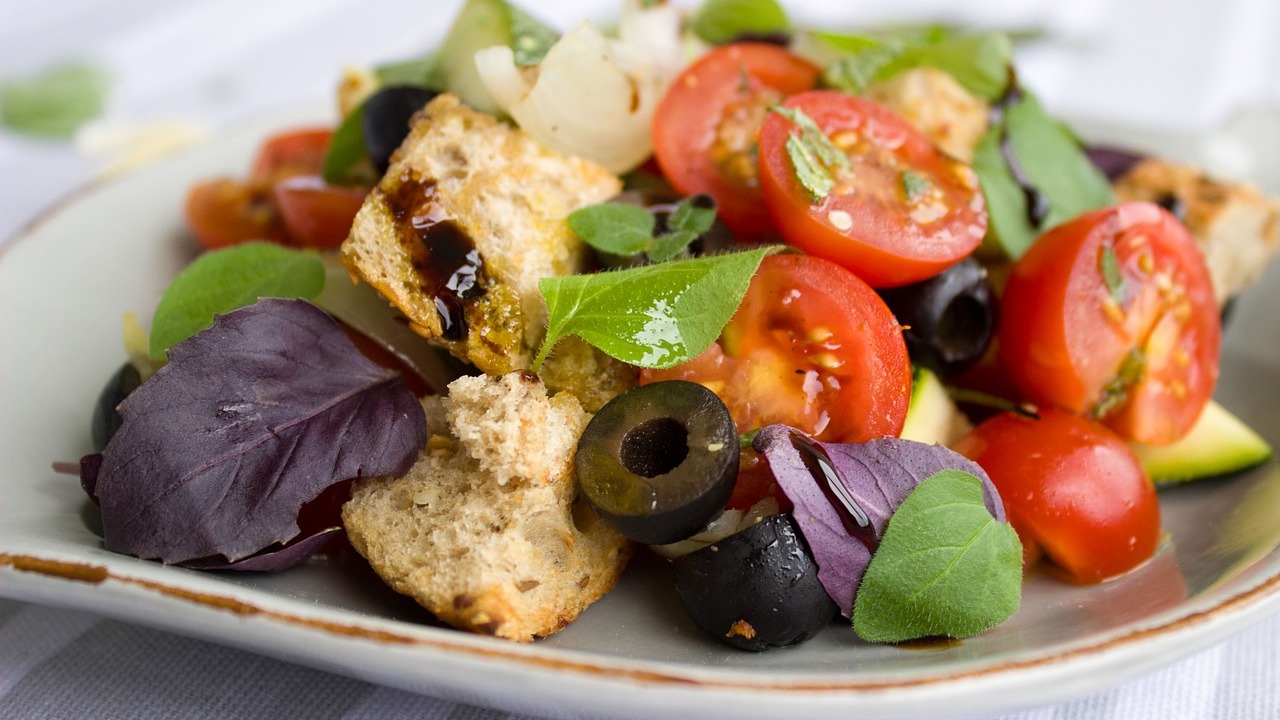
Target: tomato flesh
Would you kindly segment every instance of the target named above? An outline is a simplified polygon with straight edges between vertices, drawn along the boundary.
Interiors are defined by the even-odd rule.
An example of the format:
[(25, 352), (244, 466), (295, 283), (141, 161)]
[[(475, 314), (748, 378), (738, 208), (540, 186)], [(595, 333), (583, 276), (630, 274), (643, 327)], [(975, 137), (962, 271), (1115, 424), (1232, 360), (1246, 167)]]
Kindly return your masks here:
[(1093, 416), (1127, 438), (1151, 444), (1169, 444), (1186, 434), (1210, 398), (1218, 376), (1221, 335), (1219, 313), (1204, 260), (1186, 228), (1168, 212), (1151, 203), (1128, 203), (1083, 215), (1046, 233), (1014, 265), (1003, 296), (999, 348), (1001, 362), (1016, 385), (1029, 399)]
[(693, 360), (667, 370), (643, 370), (641, 383), (667, 379), (684, 379), (704, 384), (725, 401), (741, 433), (772, 423), (784, 423), (829, 442), (859, 442), (900, 433), (911, 391), (911, 371), (900, 327), (881, 299), (871, 288), (844, 269), (821, 258), (792, 254), (767, 257), (762, 263), (740, 307), (717, 343)]
[(682, 195), (709, 194), (716, 200), (720, 216), (740, 240), (757, 240), (775, 233), (762, 201), (756, 160), (760, 129), (769, 108), (791, 94), (814, 87), (820, 68), (780, 47), (762, 43), (737, 43), (717, 47), (699, 59), (674, 80), (655, 112), (653, 139), (656, 159), (666, 178)]
[(869, 100), (833, 91), (818, 90), (793, 95), (783, 105), (805, 113), (848, 160), (848, 167), (830, 167), (835, 186), (823, 199), (815, 200), (799, 179), (789, 139), (799, 132), (792, 121), (777, 112), (766, 117), (760, 136), (760, 181), (763, 198), (775, 225), (788, 243), (848, 268), (873, 287), (897, 286), (928, 279), (972, 253), (986, 232), (987, 214), (977, 178), (972, 169), (939, 151), (928, 138), (895, 113)]
[(1096, 422), (1061, 409), (1044, 409), (1038, 420), (1007, 412), (983, 422), (954, 446), (955, 450), (978, 463), (985, 470), (1000, 493), (1009, 521), (1020, 536), (1028, 560), (1044, 555), (1076, 582), (1096, 583), (1133, 569), (1154, 555), (1160, 536), (1160, 512), (1155, 490), (1126, 441)]
[(204, 248), (213, 249), (255, 240), (264, 240), (289, 245), (322, 249), (336, 248), (345, 240), (353, 220), (367, 193), (365, 188), (329, 186), (319, 176), (332, 134), (331, 130), (314, 128), (286, 132), (268, 138), (259, 149), (247, 181), (219, 179), (196, 184), (187, 194), (185, 212), (188, 226)]

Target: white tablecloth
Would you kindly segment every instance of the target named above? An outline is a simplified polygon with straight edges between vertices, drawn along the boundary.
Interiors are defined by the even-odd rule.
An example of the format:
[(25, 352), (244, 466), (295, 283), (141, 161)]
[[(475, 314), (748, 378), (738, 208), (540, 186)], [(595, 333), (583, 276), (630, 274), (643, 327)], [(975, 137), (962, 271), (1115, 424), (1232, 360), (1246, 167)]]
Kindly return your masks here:
[[(8, 237), (55, 199), (120, 159), (104, 152), (106, 138), (163, 120), (214, 133), (261, 114), (326, 102), (341, 66), (401, 58), (423, 51), (458, 1), (435, 3), (237, 0), (217, 2), (8, 0), (0, 9), (0, 79), (23, 75), (69, 59), (85, 58), (110, 72), (114, 89), (109, 113), (80, 146), (33, 141), (0, 132), (0, 237)], [(28, 718), (489, 718), (502, 713), (405, 693), (83, 612), (0, 599), (0, 718)], [(894, 12), (926, 14), (942, 9), (944, 17), (1008, 27), (1046, 27), (1056, 40), (1023, 51), (1022, 79), (1060, 113), (1166, 130), (1199, 131), (1219, 126), (1244, 107), (1280, 104), (1280, 4), (1272, 0), (1231, 0), (1026, 2), (1009, 11), (1000, 4), (917, 1), (893, 4)], [(1066, 703), (1003, 716), (1020, 720), (1098, 718), (1170, 720), (1211, 718), (1280, 719), (1280, 614), (1210, 649), (1110, 691)], [(830, 0), (804, 4), (804, 17), (849, 18), (847, 22), (886, 20), (885, 7), (850, 10), (845, 3)], [(524, 3), (563, 28), (582, 15), (577, 2), (554, 4)]]

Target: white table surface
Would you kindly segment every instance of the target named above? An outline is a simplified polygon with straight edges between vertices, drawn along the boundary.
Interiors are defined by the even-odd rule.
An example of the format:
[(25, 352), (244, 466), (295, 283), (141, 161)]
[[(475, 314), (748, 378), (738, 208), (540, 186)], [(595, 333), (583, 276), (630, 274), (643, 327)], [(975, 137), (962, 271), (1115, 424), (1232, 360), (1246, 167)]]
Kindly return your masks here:
[[(104, 150), (103, 137), (175, 122), (193, 135), (216, 134), (247, 120), (300, 106), (324, 106), (343, 64), (366, 64), (410, 56), (427, 48), (459, 1), (405, 3), (388, 0), (166, 2), (162, 0), (5, 0), (0, 3), (0, 80), (25, 75), (68, 60), (85, 58), (111, 73), (113, 92), (108, 114), (77, 143), (43, 143), (0, 132), (0, 238), (8, 238), (60, 196), (118, 165), (121, 154)], [(1270, 0), (1079, 0), (1075, 2), (965, 3), (918, 0), (858, 8), (860, 4), (823, 0), (803, 3), (802, 18), (844, 18), (847, 25), (913, 17), (939, 17), (999, 27), (1044, 27), (1051, 38), (1020, 51), (1020, 77), (1060, 114), (1176, 133), (1210, 132), (1249, 108), (1280, 106), (1280, 3)], [(0, 599), (0, 718), (279, 718), (487, 718), (507, 715), (385, 688), (83, 612)], [(1099, 718), (1137, 719), (1280, 718), (1280, 615), (1273, 615), (1245, 632), (1140, 679), (1091, 697), (1003, 716), (1009, 720)], [(582, 17), (583, 2), (525, 3), (562, 28)]]

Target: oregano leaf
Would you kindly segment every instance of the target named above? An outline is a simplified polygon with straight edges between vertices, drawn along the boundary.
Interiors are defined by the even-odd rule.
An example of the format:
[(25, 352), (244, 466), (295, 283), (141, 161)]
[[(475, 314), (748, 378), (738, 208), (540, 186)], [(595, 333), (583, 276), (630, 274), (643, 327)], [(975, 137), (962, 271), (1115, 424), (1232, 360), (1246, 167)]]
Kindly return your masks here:
[(767, 247), (754, 250), (683, 260), (595, 274), (542, 278), (538, 286), (548, 306), (548, 331), (534, 363), (535, 372), (557, 342), (573, 334), (620, 361), (643, 367), (667, 368), (695, 357), (715, 341), (738, 307), (761, 260), (779, 248)]
[(698, 237), (698, 233), (687, 230), (679, 230), (661, 236), (653, 240), (647, 253), (648, 257), (655, 262), (665, 262), (676, 257)]
[(671, 213), (667, 220), (667, 224), (670, 230), (676, 232), (684, 231), (693, 233), (695, 237), (710, 230), (716, 220), (716, 210), (714, 200), (708, 195), (699, 195), (682, 199)]
[(860, 637), (871, 642), (898, 642), (932, 636), (966, 638), (982, 632), (1006, 620), (1018, 609), (1021, 597), (1022, 549), (1013, 526), (996, 520), (984, 505), (983, 485), (977, 476), (957, 470), (943, 470), (925, 479), (905, 499), (891, 518), (857, 592), (852, 626)]
[(648, 250), (653, 238), (655, 218), (648, 210), (640, 206), (622, 203), (603, 203), (584, 207), (572, 212), (567, 219), (570, 229), (585, 242), (598, 250), (619, 255), (636, 255)]
[(268, 242), (253, 242), (206, 253), (182, 271), (174, 280), (163, 295), (153, 318), (149, 350), (153, 358), (161, 360), (171, 346), (194, 335), (211, 324), (215, 315), (254, 303), (263, 297), (299, 298), (314, 299), (323, 290), (325, 274), (323, 263), (315, 253), (295, 250)]

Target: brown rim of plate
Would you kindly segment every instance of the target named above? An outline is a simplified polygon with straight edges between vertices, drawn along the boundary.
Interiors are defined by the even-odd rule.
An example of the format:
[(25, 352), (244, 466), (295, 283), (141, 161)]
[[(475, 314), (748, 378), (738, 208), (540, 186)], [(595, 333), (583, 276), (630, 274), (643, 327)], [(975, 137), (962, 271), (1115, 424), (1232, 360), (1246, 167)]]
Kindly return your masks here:
[[(1226, 612), (1247, 607), (1280, 589), (1280, 573), (1275, 573), (1256, 586), (1226, 598), (1210, 608), (1183, 615), (1153, 627), (1138, 628), (1099, 642), (1045, 655), (931, 677), (883, 681), (858, 681), (775, 683), (686, 677), (676, 674), (510, 652), (508, 642), (489, 639), (495, 645), (489, 647), (441, 640), (267, 609), (230, 597), (178, 587), (151, 580), (114, 574), (105, 566), (33, 556), (0, 553), (0, 565), (21, 572), (30, 572), (65, 581), (83, 582), (95, 585), (113, 581), (186, 602), (239, 615), (260, 617), (289, 625), (323, 632), (337, 637), (356, 638), (379, 643), (463, 653), (482, 659), (497, 659), (542, 670), (563, 671), (585, 675), (647, 683), (712, 689), (795, 692), (870, 692), (935, 685), (963, 679), (990, 676), (1022, 669), (1043, 667), (1114, 649), (1173, 631), (1198, 625)], [(439, 629), (446, 634), (460, 631)]]

